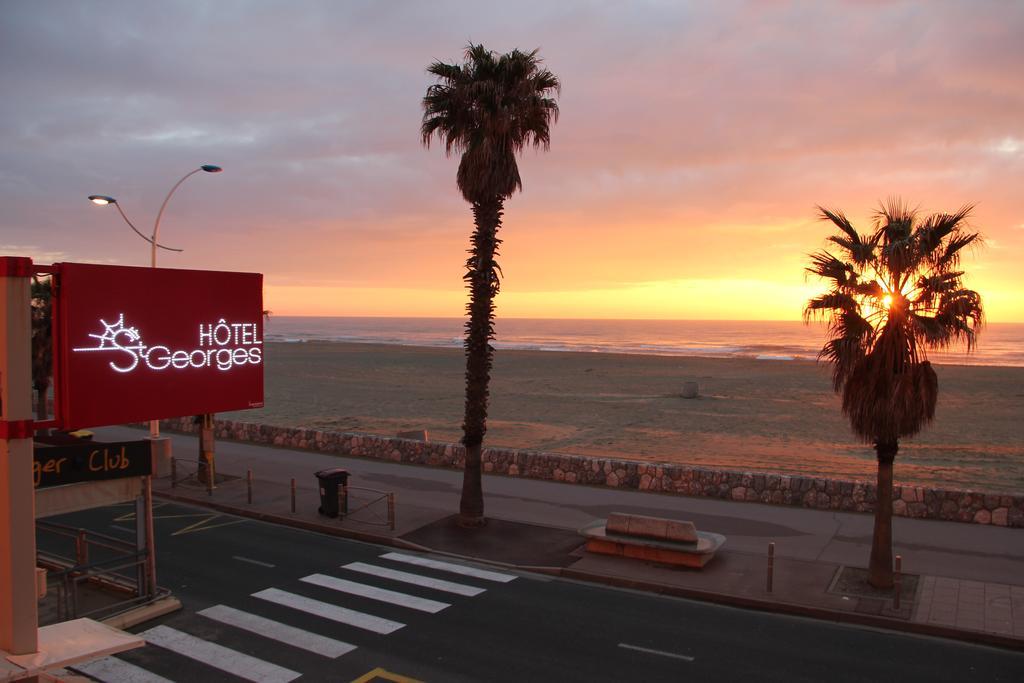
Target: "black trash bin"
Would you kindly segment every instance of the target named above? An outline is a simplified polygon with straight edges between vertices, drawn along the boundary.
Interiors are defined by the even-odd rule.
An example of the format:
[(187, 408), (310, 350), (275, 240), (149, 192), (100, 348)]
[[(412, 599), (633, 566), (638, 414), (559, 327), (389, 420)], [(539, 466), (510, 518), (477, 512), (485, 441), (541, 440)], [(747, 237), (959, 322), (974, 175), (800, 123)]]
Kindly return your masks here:
[[(346, 487), (349, 474), (347, 470), (340, 468), (330, 468), (315, 473), (319, 483), (320, 501), (319, 514), (337, 519), (339, 515), (339, 486)], [(347, 495), (341, 512), (347, 513)]]

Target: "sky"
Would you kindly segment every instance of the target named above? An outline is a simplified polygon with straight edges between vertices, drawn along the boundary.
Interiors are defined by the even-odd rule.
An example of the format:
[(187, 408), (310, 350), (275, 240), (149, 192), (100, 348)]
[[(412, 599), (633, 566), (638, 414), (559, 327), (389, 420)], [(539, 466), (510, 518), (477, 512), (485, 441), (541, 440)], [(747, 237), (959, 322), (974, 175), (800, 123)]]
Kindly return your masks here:
[(432, 61), (458, 62), (470, 40), (498, 52), (536, 49), (563, 85), (549, 152), (525, 151), (520, 161), (524, 190), (506, 201), (500, 262), (504, 275), (497, 315), (523, 317), (799, 320), (804, 303), (822, 287), (804, 274), (808, 254), (823, 247), (830, 229), (815, 216), (817, 204), (843, 210), (866, 232), (880, 200), (897, 195), (929, 214), (976, 203), (971, 222), (987, 243), (964, 260), (967, 284), (982, 294), (990, 322), (1024, 322), (1024, 3), (1009, 0), (808, 2), (455, 2), (39, 1), (0, 1), (0, 252), (46, 263), (64, 261), (149, 265), (149, 249), (109, 207), (89, 204), (88, 194), (114, 195), (130, 219), (147, 235), (166, 193), (180, 177), (202, 164), (221, 164), (224, 173), (193, 175), (177, 190), (162, 218), (159, 241), (185, 251), (159, 253), (159, 266), (265, 273), (265, 306), (278, 315), (461, 316), (467, 299), (461, 278), (473, 217), (454, 184), (458, 160), (420, 143), (421, 99), (432, 80), (425, 70)]

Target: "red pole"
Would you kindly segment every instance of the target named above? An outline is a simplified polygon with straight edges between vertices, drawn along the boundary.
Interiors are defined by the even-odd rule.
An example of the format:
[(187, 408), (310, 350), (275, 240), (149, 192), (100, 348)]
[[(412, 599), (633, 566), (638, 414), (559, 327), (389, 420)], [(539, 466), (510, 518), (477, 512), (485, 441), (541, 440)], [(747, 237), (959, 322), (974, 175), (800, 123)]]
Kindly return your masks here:
[(36, 583), (35, 500), (33, 469), (33, 425), (31, 371), (31, 315), (30, 311), (32, 262), (28, 257), (0, 257), (0, 649), (12, 654), (29, 654), (38, 651)]

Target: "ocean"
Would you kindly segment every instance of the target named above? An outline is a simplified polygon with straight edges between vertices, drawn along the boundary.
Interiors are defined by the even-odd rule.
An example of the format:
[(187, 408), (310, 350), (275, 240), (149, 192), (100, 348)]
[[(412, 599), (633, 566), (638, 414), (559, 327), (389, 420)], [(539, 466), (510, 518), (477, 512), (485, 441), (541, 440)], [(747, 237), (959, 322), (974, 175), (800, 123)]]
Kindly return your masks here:
[[(550, 319), (500, 318), (496, 322), (495, 348), (576, 352), (752, 358), (766, 360), (814, 360), (825, 339), (825, 324), (784, 321), (717, 321)], [(462, 345), (463, 319), (451, 318), (347, 317), (308, 317), (270, 316), (263, 333), (267, 341), (289, 342), (324, 341), (389, 344), (432, 347), (458, 347)], [(986, 325), (979, 337), (976, 350), (969, 354), (963, 349), (928, 352), (929, 359), (938, 364), (1024, 367), (1024, 324), (993, 323)]]

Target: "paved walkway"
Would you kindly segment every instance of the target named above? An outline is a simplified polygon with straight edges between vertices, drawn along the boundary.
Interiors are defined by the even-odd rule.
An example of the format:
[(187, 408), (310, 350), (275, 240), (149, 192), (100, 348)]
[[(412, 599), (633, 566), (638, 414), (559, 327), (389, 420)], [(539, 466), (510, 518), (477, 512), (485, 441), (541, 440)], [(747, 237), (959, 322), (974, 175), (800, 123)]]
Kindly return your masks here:
[[(495, 522), (482, 531), (459, 530), (450, 520), (458, 508), (462, 472), (222, 441), (216, 444), (218, 474), (227, 476), (211, 495), (195, 481), (185, 481), (172, 488), (169, 476), (156, 480), (155, 491), (160, 495), (337, 534), (523, 566), (541, 567), (553, 574), (751, 607), (977, 641), (1024, 649), (1024, 530), (905, 518), (894, 518), (895, 552), (901, 556), (906, 588), (898, 609), (890, 595), (874, 595), (852, 588), (847, 568), (865, 568), (870, 550), (872, 518), (866, 515), (599, 488), (498, 476), (484, 476), (486, 515)], [(668, 568), (628, 559), (582, 553), (575, 530), (614, 511), (691, 520), (700, 529), (722, 533), (729, 539), (721, 552), (701, 571)], [(340, 521), (318, 515), (319, 494), (314, 471), (339, 466), (351, 472), (351, 515)], [(193, 435), (170, 435), (181, 478), (194, 469), (198, 439)], [(140, 439), (142, 431), (125, 428), (98, 429), (97, 439)], [(766, 591), (767, 543), (775, 542), (774, 591)], [(387, 499), (368, 489), (395, 494), (395, 529), (388, 528)], [(248, 502), (246, 472), (253, 473), (252, 502)], [(296, 512), (291, 512), (291, 479), (296, 481)]]

